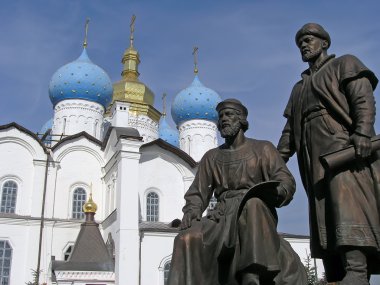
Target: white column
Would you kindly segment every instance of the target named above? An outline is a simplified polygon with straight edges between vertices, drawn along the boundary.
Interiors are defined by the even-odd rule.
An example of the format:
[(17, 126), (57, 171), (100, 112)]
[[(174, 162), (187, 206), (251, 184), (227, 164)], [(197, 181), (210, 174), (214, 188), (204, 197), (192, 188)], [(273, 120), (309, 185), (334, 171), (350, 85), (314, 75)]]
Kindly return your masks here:
[(140, 265), (139, 254), (140, 238), (138, 225), (139, 219), (138, 195), (139, 165), (140, 154), (139, 149), (142, 143), (141, 141), (128, 139), (119, 138), (116, 146), (117, 150), (117, 156), (118, 170), (116, 187), (117, 203), (117, 210), (116, 233), (115, 243), (116, 249), (116, 262), (115, 266), (116, 284), (124, 284), (139, 285), (139, 263)]

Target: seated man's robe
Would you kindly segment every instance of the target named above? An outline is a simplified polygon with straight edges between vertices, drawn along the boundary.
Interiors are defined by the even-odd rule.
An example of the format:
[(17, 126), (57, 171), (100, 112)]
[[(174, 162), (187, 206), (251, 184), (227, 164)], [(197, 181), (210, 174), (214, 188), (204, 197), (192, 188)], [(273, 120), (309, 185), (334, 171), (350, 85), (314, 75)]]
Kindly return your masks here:
[[(236, 150), (227, 149), (224, 145), (207, 152), (201, 160), (197, 174), (191, 186), (185, 195), (186, 203), (183, 209), (184, 215), (190, 211), (196, 215), (204, 212), (208, 206), (213, 194), (217, 200), (216, 208), (199, 221), (193, 219), (191, 227), (180, 232), (175, 240), (168, 285), (195, 285), (239, 284), (242, 272), (248, 272), (259, 273), (261, 284), (282, 284), (303, 285), (307, 283), (304, 268), (298, 257), (287, 242), (279, 236), (276, 229), (277, 221), (275, 206), (279, 207), (288, 204), (291, 200), (295, 190), (295, 182), (279, 153), (270, 142), (246, 139), (245, 143)], [(244, 205), (240, 205), (242, 198), (249, 188), (266, 181), (279, 181), (286, 197), (275, 197), (273, 203), (267, 204), (258, 198), (250, 198)], [(242, 206), (241, 215), (237, 215), (239, 206)]]

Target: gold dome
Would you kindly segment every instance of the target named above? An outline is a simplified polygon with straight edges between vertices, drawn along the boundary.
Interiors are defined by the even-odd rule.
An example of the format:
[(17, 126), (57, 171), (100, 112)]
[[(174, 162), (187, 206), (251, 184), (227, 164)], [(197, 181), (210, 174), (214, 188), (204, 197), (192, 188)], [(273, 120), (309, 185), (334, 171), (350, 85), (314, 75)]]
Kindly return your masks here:
[(135, 102), (144, 103), (149, 105), (153, 105), (154, 101), (154, 95), (152, 91), (144, 84), (136, 80), (127, 80), (123, 79), (113, 84), (114, 91), (113, 96), (113, 101), (122, 101)]
[(91, 192), (88, 200), (83, 206), (83, 209), (84, 213), (96, 213), (97, 209), (97, 205), (94, 201), (93, 203), (92, 197), (92, 193)]
[(129, 111), (135, 115), (145, 115), (158, 122), (162, 114), (153, 107), (154, 103), (155, 95), (144, 83), (140, 82), (138, 78), (140, 74), (138, 71), (138, 66), (140, 62), (139, 52), (133, 47), (134, 15), (132, 18), (130, 45), (124, 52), (122, 60), (123, 65), (122, 78), (120, 81), (114, 83), (113, 86), (114, 91), (111, 105), (108, 108), (106, 114), (110, 114), (111, 107), (115, 101), (127, 102), (131, 103)]

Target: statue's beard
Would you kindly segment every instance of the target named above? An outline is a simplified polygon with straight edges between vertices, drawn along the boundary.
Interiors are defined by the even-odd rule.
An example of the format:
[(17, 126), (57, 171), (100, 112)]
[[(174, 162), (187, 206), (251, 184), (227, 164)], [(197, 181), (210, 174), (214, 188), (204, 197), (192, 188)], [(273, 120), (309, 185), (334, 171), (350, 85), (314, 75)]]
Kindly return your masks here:
[(224, 127), (220, 126), (220, 133), (222, 138), (226, 138), (233, 137), (237, 135), (241, 128), (240, 122), (237, 122), (237, 123), (227, 126)]
[(302, 60), (305, 62), (315, 61), (319, 56), (322, 52), (322, 47), (319, 47), (319, 48), (313, 51), (309, 51), (305, 53), (302, 52)]

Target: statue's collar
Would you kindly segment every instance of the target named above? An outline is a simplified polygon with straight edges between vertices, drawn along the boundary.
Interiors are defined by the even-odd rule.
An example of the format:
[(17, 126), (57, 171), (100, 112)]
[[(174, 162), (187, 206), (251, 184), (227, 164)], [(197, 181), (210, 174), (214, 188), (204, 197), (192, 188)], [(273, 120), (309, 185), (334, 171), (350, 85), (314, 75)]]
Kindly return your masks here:
[(332, 55), (329, 55), (325, 58), (318, 64), (312, 67), (312, 68), (313, 69), (309, 68), (303, 72), (302, 72), (301, 76), (306, 75), (310, 75), (311, 73), (315, 73), (321, 69), (327, 62), (334, 58), (335, 58), (335, 54), (330, 54)]

